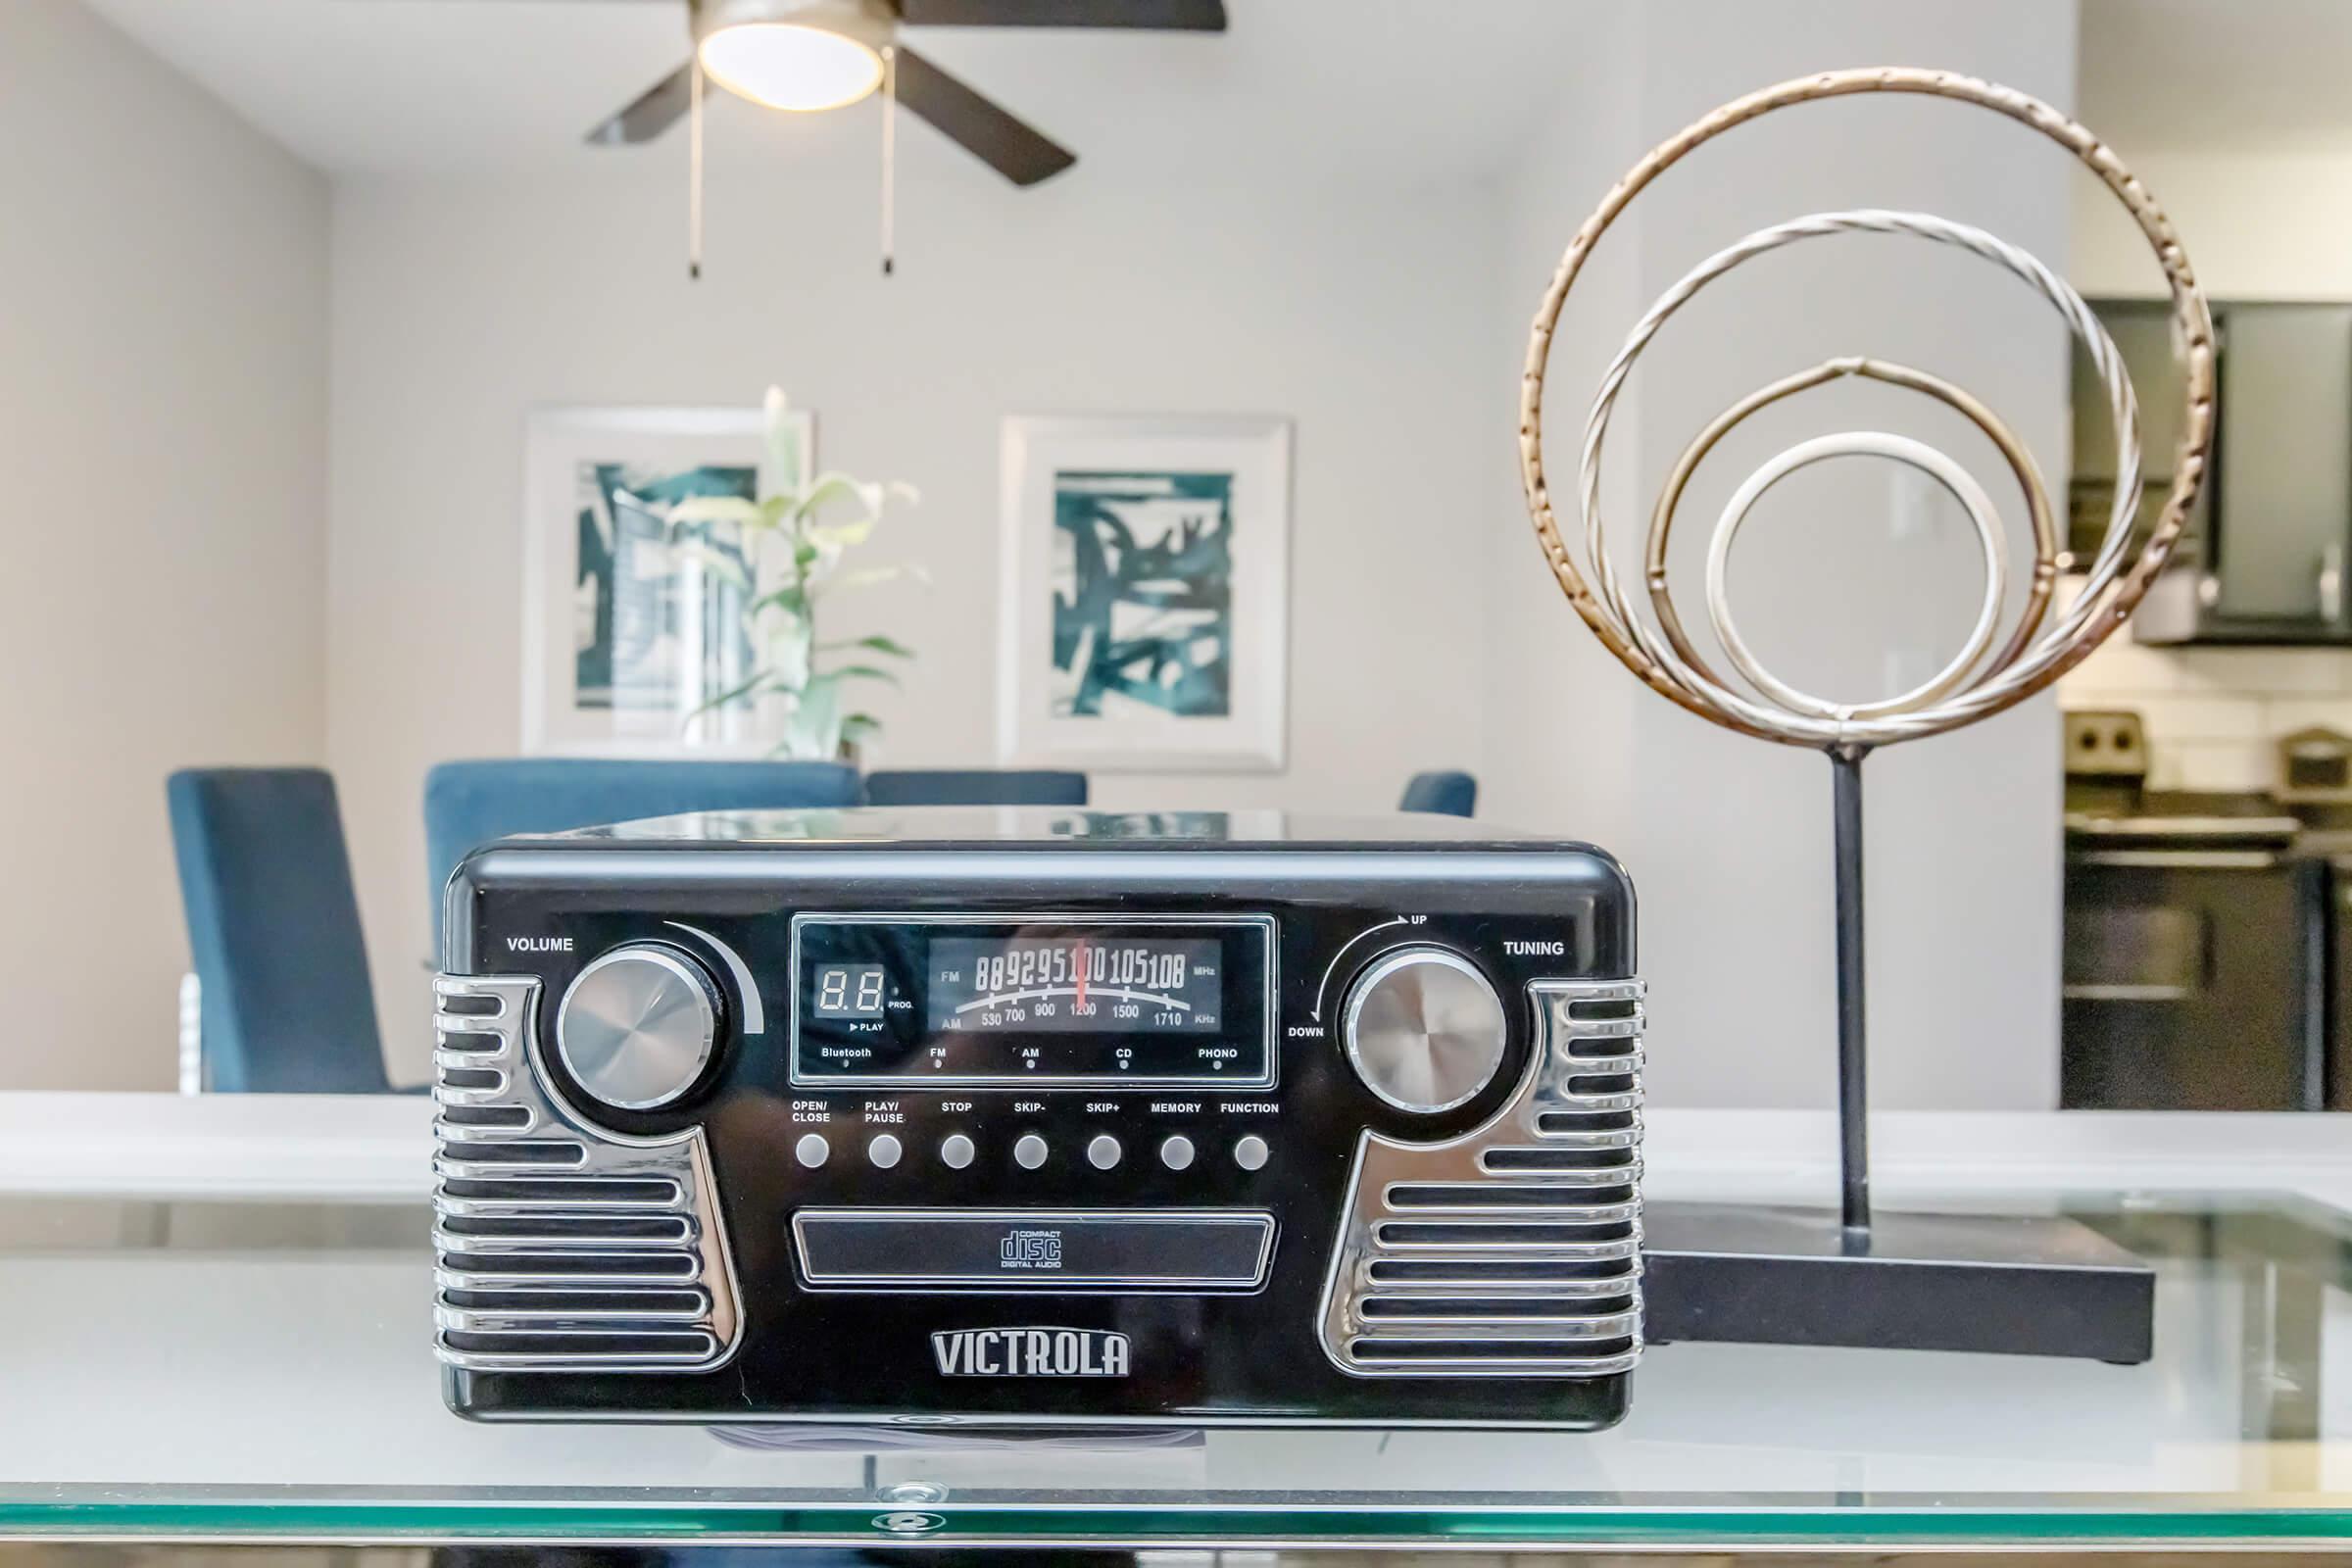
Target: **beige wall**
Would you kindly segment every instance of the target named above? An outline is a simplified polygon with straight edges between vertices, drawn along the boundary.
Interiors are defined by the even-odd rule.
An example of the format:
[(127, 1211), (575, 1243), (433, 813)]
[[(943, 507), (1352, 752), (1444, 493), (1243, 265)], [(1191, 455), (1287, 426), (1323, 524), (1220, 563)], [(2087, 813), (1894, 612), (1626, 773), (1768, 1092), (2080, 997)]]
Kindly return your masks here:
[[(1486, 760), (1497, 794), (1532, 824), (1595, 837), (1625, 859), (1642, 893), (1642, 966), (1651, 986), (1648, 1088), (1659, 1102), (1736, 1106), (1820, 1106), (1835, 1094), (1829, 766), (1818, 754), (1760, 743), (1709, 725), (1647, 692), (1594, 652), (1536, 556), (1514, 483), (1501, 500)], [(2046, 697), (1966, 731), (1886, 750), (1867, 764), (1873, 1103), (1879, 1107), (2040, 1108), (2056, 1102), (2060, 829), (2056, 716)], [(1932, 369), (1980, 394), (2030, 441), (2050, 476), (2066, 472), (2063, 328), (2018, 283), (1983, 263), (1919, 242), (1873, 236), (1818, 241), (1753, 263), (1708, 288), (1663, 330), (1632, 378), (1604, 464), (1620, 578), (1638, 595), (1648, 507), (1675, 457), (1714, 415), (1749, 390), (1835, 354), (1869, 352)], [(1552, 489), (1574, 537), (1577, 447), (1596, 376), (1642, 307), (1709, 254), (1753, 229), (1813, 211), (1873, 205), (1925, 209), (1982, 225), (2063, 268), (2070, 234), (2065, 155), (1998, 118), (1945, 103), (1858, 99), (1778, 113), (1701, 150), (1647, 190), (1595, 254), (1612, 268), (1574, 295), (1550, 379)], [(1557, 252), (1630, 159), (1729, 97), (1826, 66), (1896, 61), (1981, 74), (2064, 105), (2074, 92), (2075, 6), (2043, 0), (1653, 0), (1619, 11), (1598, 49), (1616, 77), (1602, 93), (1562, 97), (1562, 119), (1505, 188), (1512, 286), (1499, 305), (1512, 329), (1495, 377), (1516, 374), (1525, 323)], [(1867, 699), (1924, 680), (1960, 643), (1982, 579), (1964, 521), (1873, 463), (1844, 463), (1790, 481), (1757, 509), (1736, 555), (1731, 587), (1743, 634), (1766, 663), (1807, 689)], [(1770, 412), (1726, 439), (1686, 497), (1673, 564), (1685, 620), (1696, 624), (1709, 525), (1740, 476), (1797, 438), (1858, 426), (1905, 432), (1947, 447), (1989, 483), (1999, 460), (1983, 438), (1915, 399), (1838, 386)]]
[(743, 144), (759, 127), (739, 115), (710, 187), (710, 265), (699, 286), (684, 278), (681, 148), (666, 146), (529, 181), (347, 181), (336, 195), (330, 755), (345, 795), (395, 1075), (422, 1075), (428, 900), (418, 812), (421, 778), (434, 761), (517, 749), (523, 417), (534, 403), (748, 404), (773, 379), (815, 413), (820, 464), (918, 484), (924, 501), (876, 535), (877, 559), (919, 559), (933, 579), (837, 603), (920, 648), (906, 689), (878, 705), (889, 726), (873, 760), (886, 765), (987, 764), (994, 749), (1000, 417), (1012, 412), (1273, 413), (1295, 420), (1289, 768), (1278, 775), (1096, 775), (1099, 803), (1388, 809), (1414, 768), (1476, 765), (1480, 723), (1482, 470), (1509, 453), (1491, 412), (1488, 299), (1492, 192), (1302, 185), (1271, 167), (1257, 185), (1185, 188), (1096, 172), (1018, 192), (929, 135), (905, 144), (897, 277), (876, 275), (871, 141), (822, 127), (800, 149)]
[(326, 192), (324, 180), (71, 0), (7, 0), (0, 13), (0, 439), (8, 500), (0, 514), (0, 989), (12, 1026), (0, 1050), (0, 1088), (167, 1088), (174, 1079), (175, 988), (187, 956), (162, 790), (171, 768), (197, 763), (315, 761), (323, 755)]

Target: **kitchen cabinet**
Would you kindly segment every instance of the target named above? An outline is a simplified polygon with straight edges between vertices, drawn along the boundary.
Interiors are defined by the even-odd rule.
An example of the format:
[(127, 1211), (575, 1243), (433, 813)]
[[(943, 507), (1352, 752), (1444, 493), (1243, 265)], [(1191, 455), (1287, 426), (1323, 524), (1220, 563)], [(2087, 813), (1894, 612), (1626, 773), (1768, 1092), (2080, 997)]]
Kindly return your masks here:
[[(2141, 643), (2312, 644), (2352, 642), (2352, 614), (2347, 613), (2347, 556), (2352, 553), (2352, 304), (2226, 302), (2215, 305), (2218, 352), (2218, 413), (2212, 470), (2171, 567), (2154, 586), (2133, 622)], [(2122, 353), (2141, 401), (2147, 485), (2138, 516), (2143, 537), (2160, 512), (2180, 424), (2180, 372), (2173, 360), (2168, 307), (2159, 301), (2110, 301), (2095, 306)], [(2100, 386), (2078, 350), (2074, 376), (2076, 471), (2070, 491), (2070, 542), (2080, 565), (2088, 563), (2113, 496), (2115, 458)]]

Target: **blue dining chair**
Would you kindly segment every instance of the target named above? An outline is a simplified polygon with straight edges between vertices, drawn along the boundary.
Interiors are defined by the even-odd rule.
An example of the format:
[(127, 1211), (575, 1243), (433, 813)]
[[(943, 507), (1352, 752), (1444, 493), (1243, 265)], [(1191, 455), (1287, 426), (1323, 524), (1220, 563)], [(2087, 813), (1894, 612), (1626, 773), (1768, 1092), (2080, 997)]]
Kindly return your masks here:
[(1084, 807), (1090, 794), (1086, 773), (1059, 770), (924, 769), (920, 770), (878, 770), (865, 777), (865, 801), (876, 807), (959, 806), (1008, 806)]
[(859, 803), (859, 777), (854, 768), (832, 762), (612, 760), (588, 758), (529, 758), (451, 761), (437, 765), (427, 774), (423, 803), (435, 949), (439, 953), (445, 884), (461, 860), (473, 849), (508, 835), (550, 832), (694, 811), (850, 807)]
[(167, 799), (199, 1001), (199, 1044), (204, 1081), (212, 1090), (236, 1093), (383, 1093), (388, 1091), (359, 911), (334, 784), (326, 772), (312, 768), (215, 768), (174, 771), (167, 781)]
[(1399, 810), (1468, 817), (1474, 813), (1478, 784), (1473, 776), (1463, 771), (1426, 771), (1413, 774), (1404, 789)]

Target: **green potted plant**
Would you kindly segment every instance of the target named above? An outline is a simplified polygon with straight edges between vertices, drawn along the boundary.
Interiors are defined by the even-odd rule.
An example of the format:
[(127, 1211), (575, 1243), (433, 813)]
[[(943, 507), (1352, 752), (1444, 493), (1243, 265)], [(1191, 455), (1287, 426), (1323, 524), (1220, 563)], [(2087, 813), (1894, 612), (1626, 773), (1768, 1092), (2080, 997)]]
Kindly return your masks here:
[[(867, 542), (891, 503), (912, 505), (920, 499), (912, 487), (898, 481), (865, 481), (838, 471), (804, 477), (782, 389), (771, 386), (765, 396), (766, 437), (759, 501), (723, 496), (693, 497), (678, 503), (668, 517), (673, 543), (741, 589), (745, 631), (755, 653), (750, 676), (704, 701), (689, 718), (734, 706), (778, 705), (783, 712), (773, 755), (798, 760), (832, 760), (853, 754), (858, 742), (882, 728), (878, 717), (851, 708), (846, 694), (854, 682), (899, 683), (898, 669), (914, 657), (911, 648), (885, 634), (827, 640), (819, 634), (820, 612), (834, 594), (888, 581), (918, 567), (892, 565), (849, 567), (846, 558)], [(741, 561), (680, 531), (707, 525), (733, 527), (741, 538)]]

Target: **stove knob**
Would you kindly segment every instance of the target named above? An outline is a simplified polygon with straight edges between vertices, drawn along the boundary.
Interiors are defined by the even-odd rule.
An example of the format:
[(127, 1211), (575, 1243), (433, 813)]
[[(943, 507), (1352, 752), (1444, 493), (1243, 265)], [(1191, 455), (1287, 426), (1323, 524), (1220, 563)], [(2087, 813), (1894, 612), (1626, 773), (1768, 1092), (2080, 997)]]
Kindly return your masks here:
[(556, 1046), (565, 1068), (587, 1094), (607, 1105), (633, 1110), (654, 1110), (677, 1101), (703, 1077), (717, 1041), (720, 994), (713, 980), (697, 961), (666, 946), (632, 943), (610, 951), (591, 961), (569, 985), (558, 1008)]
[(1364, 1084), (1389, 1104), (1419, 1115), (1440, 1112), (1465, 1104), (1489, 1085), (1502, 1060), (1508, 1036), (1504, 1009), (1494, 988), (1475, 966), (1455, 953), (1438, 947), (1412, 947), (1386, 954), (1369, 965), (1350, 990), (1344, 1016), (1344, 1036), (1348, 1058)]

